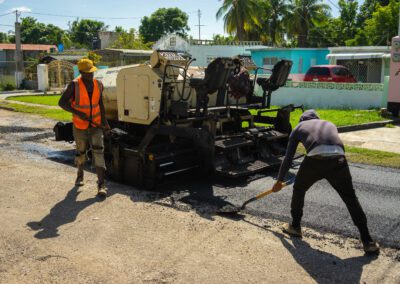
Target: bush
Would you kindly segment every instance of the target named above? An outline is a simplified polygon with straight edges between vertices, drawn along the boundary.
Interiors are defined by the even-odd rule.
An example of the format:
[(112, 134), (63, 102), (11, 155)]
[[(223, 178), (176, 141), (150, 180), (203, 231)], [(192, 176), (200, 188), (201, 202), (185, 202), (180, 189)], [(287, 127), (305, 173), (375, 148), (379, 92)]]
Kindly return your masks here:
[(14, 84), (10, 82), (5, 82), (7, 83), (0, 84), (0, 89), (6, 91), (11, 91), (16, 89), (16, 88), (15, 84)]

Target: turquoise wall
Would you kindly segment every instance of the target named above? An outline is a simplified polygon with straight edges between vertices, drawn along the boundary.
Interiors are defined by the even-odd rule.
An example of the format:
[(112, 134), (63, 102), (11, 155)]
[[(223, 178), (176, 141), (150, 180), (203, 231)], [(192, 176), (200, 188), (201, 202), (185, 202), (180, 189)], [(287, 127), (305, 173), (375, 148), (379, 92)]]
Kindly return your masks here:
[[(304, 74), (308, 70), (311, 65), (319, 65), (330, 64), (326, 57), (329, 53), (328, 49), (289, 49), (269, 49), (255, 50), (251, 50), (251, 55), (253, 60), (257, 66), (263, 66), (263, 58), (268, 57), (278, 57), (279, 60), (284, 59), (293, 61), (293, 65), (291, 71), (292, 74)], [(299, 63), (302, 61), (302, 64)]]

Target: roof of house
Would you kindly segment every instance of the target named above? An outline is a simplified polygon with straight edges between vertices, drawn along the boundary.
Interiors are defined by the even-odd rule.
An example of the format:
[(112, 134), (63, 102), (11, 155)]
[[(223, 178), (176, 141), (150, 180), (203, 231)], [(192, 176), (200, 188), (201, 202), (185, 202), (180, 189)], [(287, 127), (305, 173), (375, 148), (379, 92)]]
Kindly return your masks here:
[[(53, 49), (56, 51), (57, 51), (57, 47), (56, 45), (52, 45), (32, 44), (22, 44), (21, 46), (22, 50), (27, 51), (43, 51), (50, 52), (52, 48)], [(0, 50), (14, 50), (16, 49), (16, 45), (12, 43), (0, 43)]]
[(125, 49), (120, 49), (110, 48), (106, 48), (105, 51), (109, 51), (120, 52), (126, 54), (137, 54), (150, 55), (155, 51), (151, 50), (143, 50)]

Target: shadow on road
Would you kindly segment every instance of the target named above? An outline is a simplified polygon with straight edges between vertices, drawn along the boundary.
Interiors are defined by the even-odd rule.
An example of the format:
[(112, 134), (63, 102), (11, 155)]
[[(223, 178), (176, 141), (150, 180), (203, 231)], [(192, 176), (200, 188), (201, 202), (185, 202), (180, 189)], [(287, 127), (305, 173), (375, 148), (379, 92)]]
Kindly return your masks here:
[(283, 246), (289, 251), (295, 261), (318, 283), (360, 283), (361, 276), (363, 271), (363, 267), (375, 260), (378, 256), (374, 256), (366, 255), (348, 258), (341, 258), (333, 254), (316, 249), (312, 247), (306, 242), (299, 238), (291, 237), (277, 232), (253, 223), (247, 220), (243, 220), (247, 223), (268, 231), (274, 235), (281, 241)]
[(67, 194), (64, 199), (55, 205), (53, 207), (48, 215), (44, 217), (41, 221), (34, 222), (30, 222), (27, 224), (32, 230), (38, 231), (34, 236), (39, 239), (53, 238), (59, 236), (58, 228), (63, 225), (74, 222), (81, 211), (93, 204), (102, 200), (97, 197), (90, 198), (82, 201), (77, 201), (77, 198), (80, 193), (78, 190), (80, 187), (74, 186)]

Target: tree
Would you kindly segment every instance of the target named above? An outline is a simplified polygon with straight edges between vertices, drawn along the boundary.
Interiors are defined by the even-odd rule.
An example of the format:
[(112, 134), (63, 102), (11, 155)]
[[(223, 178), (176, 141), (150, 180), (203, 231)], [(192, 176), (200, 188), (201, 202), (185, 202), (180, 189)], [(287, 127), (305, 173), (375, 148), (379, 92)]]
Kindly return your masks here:
[(71, 24), (70, 39), (76, 44), (81, 45), (87, 48), (92, 48), (93, 40), (98, 37), (98, 33), (101, 31), (106, 31), (108, 27), (102, 22), (94, 20), (86, 19), (76, 20)]
[(260, 1), (252, 0), (224, 0), (222, 7), (217, 11), (216, 18), (218, 19), (223, 18), (225, 31), (230, 34), (236, 35), (236, 38), (240, 41), (249, 40), (251, 32), (257, 29), (256, 26), (261, 27), (260, 17), (261, 19), (260, 10), (257, 4)]
[(128, 49), (139, 49), (144, 50), (151, 49), (148, 45), (144, 44), (141, 38), (137, 35), (135, 29), (131, 28), (129, 32), (126, 31), (122, 29), (118, 38), (112, 45), (113, 48)]
[(175, 33), (183, 37), (187, 37), (187, 33), (190, 29), (188, 25), (188, 15), (184, 12), (178, 8), (160, 8), (153, 13), (150, 17), (145, 16), (141, 21), (141, 24), (139, 28), (140, 35), (141, 35), (145, 43), (154, 42), (160, 39), (164, 35), (171, 33)]
[(360, 6), (360, 10), (357, 16), (357, 27), (362, 29), (366, 20), (371, 18), (373, 13), (374, 11), (375, 13), (378, 4), (381, 6), (386, 6), (389, 4), (389, 0), (365, 0), (363, 4)]
[(358, 5), (358, 2), (354, 0), (339, 0), (338, 5), (339, 3), (340, 10), (339, 25), (339, 29), (341, 32), (341, 44), (345, 42), (347, 40), (354, 38), (354, 37), (356, 33), (356, 21)]
[(355, 38), (355, 39), (348, 42), (349, 45), (384, 45), (388, 44), (393, 36), (397, 35), (398, 29), (399, 19), (399, 1), (391, 0), (387, 6), (382, 6), (378, 3), (376, 11), (372, 14), (372, 18), (366, 20), (364, 29), (359, 29)]
[(8, 37), (8, 35), (6, 33), (0, 32), (0, 43), (7, 43), (9, 42)]
[(288, 15), (290, 21), (287, 22), (288, 26), (287, 25), (289, 36), (292, 37), (296, 37), (298, 47), (309, 47), (309, 32), (311, 28), (317, 27), (319, 23), (322, 23), (327, 20), (330, 16), (330, 6), (326, 4), (320, 3), (319, 4), (320, 0), (292, 0), (289, 5), (289, 9), (290, 13)]
[[(287, 18), (289, 6), (287, 4), (285, 0), (270, 0), (269, 3), (270, 3), (270, 7), (267, 13), (267, 14), (269, 18), (268, 27), (269, 29), (270, 41), (272, 45), (277, 45), (282, 39), (281, 35), (283, 34), (284, 30), (284, 21), (288, 20)], [(279, 39), (277, 36), (279, 35)]]
[(225, 45), (227, 44), (235, 41), (235, 38), (232, 36), (227, 36), (216, 34), (217, 35), (213, 35), (213, 40), (214, 44), (219, 45)]
[[(21, 25), (21, 42), (31, 44), (57, 44), (62, 43), (63, 35), (66, 33), (60, 28), (51, 24), (46, 25), (46, 24), (38, 22), (36, 18), (30, 17), (22, 18)], [(15, 36), (11, 40), (15, 43)]]

